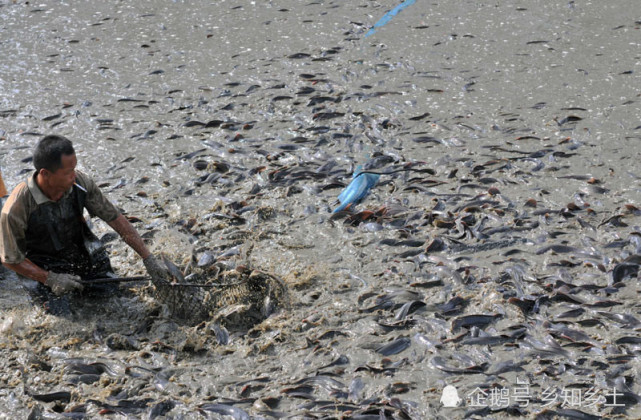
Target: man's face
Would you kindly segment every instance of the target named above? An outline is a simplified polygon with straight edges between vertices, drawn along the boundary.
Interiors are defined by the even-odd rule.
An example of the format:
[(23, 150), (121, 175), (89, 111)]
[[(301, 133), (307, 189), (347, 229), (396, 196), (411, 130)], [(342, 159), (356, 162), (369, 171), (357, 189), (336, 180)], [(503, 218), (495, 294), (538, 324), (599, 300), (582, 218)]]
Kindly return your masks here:
[(48, 182), (50, 186), (66, 190), (72, 187), (76, 178), (75, 168), (77, 163), (77, 159), (75, 153), (70, 155), (62, 155), (61, 160), (62, 167), (52, 173), (52, 172), (47, 171)]

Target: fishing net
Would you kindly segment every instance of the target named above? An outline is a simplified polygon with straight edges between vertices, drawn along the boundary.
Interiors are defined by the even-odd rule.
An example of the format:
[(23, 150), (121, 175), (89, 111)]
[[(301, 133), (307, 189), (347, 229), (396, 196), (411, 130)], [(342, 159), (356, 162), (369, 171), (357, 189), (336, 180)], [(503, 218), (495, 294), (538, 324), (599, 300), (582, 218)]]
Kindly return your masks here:
[(211, 320), (229, 327), (248, 328), (262, 321), (277, 309), (285, 305), (287, 297), (287, 288), (281, 280), (271, 274), (245, 267), (227, 269), (221, 264), (199, 273), (193, 273), (185, 279), (176, 279), (172, 282), (161, 279), (153, 279), (154, 297), (168, 308), (173, 318), (187, 324), (194, 325), (200, 322)]

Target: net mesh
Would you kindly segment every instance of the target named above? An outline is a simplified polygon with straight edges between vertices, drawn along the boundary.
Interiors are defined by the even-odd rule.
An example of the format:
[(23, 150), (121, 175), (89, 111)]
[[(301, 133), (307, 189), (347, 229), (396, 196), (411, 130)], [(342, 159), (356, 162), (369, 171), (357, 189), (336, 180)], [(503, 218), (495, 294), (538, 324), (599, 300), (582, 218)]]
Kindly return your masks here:
[(172, 317), (184, 323), (192, 325), (209, 320), (228, 326), (246, 328), (262, 321), (277, 309), (284, 306), (287, 300), (287, 289), (282, 280), (268, 273), (243, 267), (227, 270), (222, 266), (218, 266), (205, 272), (191, 274), (188, 281), (172, 282), (162, 279), (153, 279), (154, 297), (168, 308)]

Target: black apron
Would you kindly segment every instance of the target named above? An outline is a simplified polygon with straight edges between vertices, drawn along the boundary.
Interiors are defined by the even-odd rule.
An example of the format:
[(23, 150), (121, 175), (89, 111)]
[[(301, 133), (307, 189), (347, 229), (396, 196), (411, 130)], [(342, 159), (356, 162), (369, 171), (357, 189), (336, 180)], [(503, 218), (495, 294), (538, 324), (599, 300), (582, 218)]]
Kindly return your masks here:
[(71, 194), (65, 196), (57, 202), (48, 202), (38, 207), (29, 218), (26, 233), (26, 257), (37, 265), (46, 270), (61, 273), (67, 273), (78, 275), (84, 279), (104, 277), (113, 272), (108, 255), (103, 245), (91, 231), (84, 220), (83, 211), (86, 198), (86, 193), (79, 188), (73, 187)]

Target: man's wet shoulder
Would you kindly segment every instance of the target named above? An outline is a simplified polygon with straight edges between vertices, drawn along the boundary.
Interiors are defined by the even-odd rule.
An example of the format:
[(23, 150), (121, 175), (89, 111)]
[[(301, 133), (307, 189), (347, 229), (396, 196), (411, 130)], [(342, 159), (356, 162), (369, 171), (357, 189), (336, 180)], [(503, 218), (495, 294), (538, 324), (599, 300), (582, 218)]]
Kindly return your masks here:
[(23, 181), (16, 186), (4, 202), (2, 209), (2, 213), (6, 214), (10, 213), (14, 213), (18, 210), (23, 212), (27, 209), (32, 207), (35, 203), (34, 199), (28, 187), (27, 183)]

